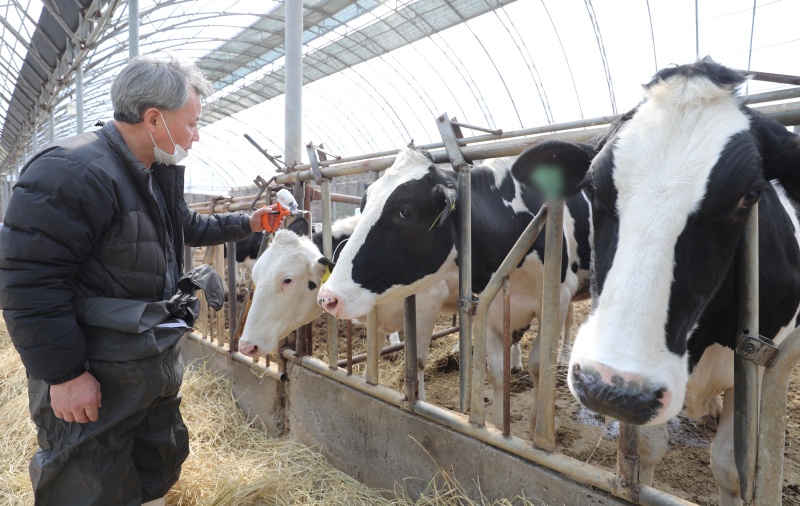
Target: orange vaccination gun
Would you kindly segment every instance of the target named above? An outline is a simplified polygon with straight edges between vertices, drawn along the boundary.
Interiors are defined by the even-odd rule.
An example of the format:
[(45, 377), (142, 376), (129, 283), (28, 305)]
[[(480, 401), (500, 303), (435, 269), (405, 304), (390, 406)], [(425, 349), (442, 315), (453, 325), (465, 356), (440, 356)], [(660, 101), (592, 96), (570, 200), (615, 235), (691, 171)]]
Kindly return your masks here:
[[(262, 215), (261, 219), (265, 232), (272, 234), (279, 228), (283, 221), (287, 216), (296, 214), (298, 210), (297, 202), (291, 192), (284, 188), (278, 191), (276, 202), (277, 210)], [(278, 215), (277, 219), (273, 219), (274, 226), (270, 224), (270, 216)]]

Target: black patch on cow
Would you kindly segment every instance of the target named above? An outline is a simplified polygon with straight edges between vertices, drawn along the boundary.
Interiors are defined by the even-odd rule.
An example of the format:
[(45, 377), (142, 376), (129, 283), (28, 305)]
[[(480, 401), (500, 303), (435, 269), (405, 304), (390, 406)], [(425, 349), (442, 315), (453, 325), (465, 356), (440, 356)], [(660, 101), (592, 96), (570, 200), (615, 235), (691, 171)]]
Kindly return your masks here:
[(509, 174), (504, 177), (499, 188), (502, 199), (507, 202), (511, 202), (516, 195), (516, 186), (513, 177)]
[(743, 75), (738, 71), (727, 68), (716, 63), (711, 58), (707, 57), (692, 64), (683, 65), (667, 68), (660, 70), (646, 86), (648, 88), (652, 87), (660, 82), (665, 81), (676, 76), (680, 76), (688, 78), (699, 77), (705, 77), (719, 87), (724, 88), (734, 88), (744, 83), (745, 79)]
[[(443, 265), (452, 248), (459, 246), (460, 206), (456, 205), (452, 213), (441, 213), (446, 204), (444, 194), (456, 191), (456, 173), (431, 166), (427, 175), (420, 179), (398, 185), (388, 198), (380, 217), (367, 236), (353, 260), (353, 281), (374, 293), (382, 293), (393, 285), (407, 285), (435, 272)], [(510, 174), (506, 174), (499, 186), (495, 186), (495, 174), (491, 169), (477, 165), (471, 171), (473, 290), (480, 293), (544, 201), (527, 187), (518, 188)], [(517, 214), (506, 204), (514, 198), (516, 191), (521, 191), (522, 199), (528, 209)], [(545, 234), (543, 230), (530, 250), (536, 250), (540, 258), (544, 257)], [(562, 246), (561, 282), (565, 279), (568, 266), (568, 252), (565, 242)], [(392, 268), (400, 264), (408, 267), (403, 270)], [(409, 210), (414, 212), (410, 217), (403, 217), (402, 210), (405, 215)]]
[(290, 224), (286, 228), (294, 233), (299, 236), (308, 236), (310, 231), (310, 225), (308, 220), (301, 216), (296, 216)]
[(314, 290), (317, 288), (317, 284), (314, 282), (309, 280), (308, 283), (309, 290)]
[[(472, 224), (473, 290), (479, 293), (483, 290), (518, 238), (539, 210), (544, 201), (542, 197), (526, 186), (518, 187), (527, 210), (518, 214), (506, 205), (513, 199), (517, 190), (513, 178), (510, 173), (505, 174), (499, 188), (495, 187), (495, 173), (486, 167), (475, 166), (471, 173), (472, 199)], [(536, 251), (540, 259), (544, 259), (545, 235), (545, 226), (528, 252)], [(565, 238), (562, 248), (561, 281), (565, 280), (569, 260)], [(456, 224), (460, 223), (460, 217), (456, 217)]]
[(604, 149), (593, 162), (587, 177), (587, 183), (585, 191), (592, 204), (592, 218), (594, 230), (594, 238), (593, 259), (591, 277), (591, 288), (593, 298), (597, 299), (602, 292), (605, 280), (613, 262), (618, 242), (619, 222), (616, 209), (617, 193), (613, 181), (614, 158), (612, 149)]
[(583, 192), (579, 193), (565, 200), (565, 204), (574, 222), (574, 237), (577, 244), (578, 265), (572, 269), (576, 273), (578, 269), (583, 270), (590, 270), (592, 246), (590, 240), (590, 212), (589, 205), (585, 198)]
[(524, 336), (525, 332), (526, 332), (530, 329), (531, 325), (530, 324), (526, 326), (512, 331), (512, 341), (515, 343), (519, 343)]
[[(774, 190), (770, 188), (765, 190), (759, 203), (759, 299), (759, 333), (770, 338), (775, 336), (781, 327), (790, 325), (800, 303), (800, 271), (796, 268), (800, 263), (800, 249), (793, 237), (795, 230)], [(716, 294), (709, 301), (688, 343), (690, 367), (696, 365), (706, 348), (715, 342), (732, 349), (736, 337), (738, 314), (737, 284), (734, 274), (734, 264), (732, 260)]]
[[(445, 204), (444, 198), (439, 192), (438, 184), (445, 188), (455, 189), (454, 179), (432, 165), (429, 172), (420, 179), (409, 181), (398, 185), (388, 198), (379, 218), (368, 234), (353, 260), (352, 278), (355, 283), (379, 295), (396, 284), (408, 285), (435, 272), (443, 265), (455, 242), (455, 230), (450, 217), (442, 217)], [(397, 264), (405, 265), (403, 269), (396, 269)]]
[(764, 179), (769, 180), (777, 179), (795, 204), (800, 203), (800, 170), (797, 170), (800, 159), (800, 136), (788, 131), (785, 126), (781, 125), (757, 112), (744, 108), (744, 112), (750, 117), (751, 125), (751, 130), (758, 143), (762, 159)]
[[(672, 353), (682, 357), (686, 352), (688, 344), (686, 338), (714, 295), (720, 293), (719, 287), (725, 283), (726, 272), (731, 277), (734, 253), (749, 213), (737, 209), (740, 198), (753, 189), (770, 193), (776, 197), (773, 190), (761, 179), (760, 158), (750, 132), (746, 131), (733, 136), (728, 142), (711, 172), (707, 186), (706, 195), (697, 212), (690, 216), (675, 246), (675, 265), (666, 326), (667, 346)], [(734, 331), (728, 335), (718, 334), (719, 343), (732, 347), (736, 324), (734, 320), (733, 325)], [(728, 298), (731, 294), (721, 294), (721, 298)]]

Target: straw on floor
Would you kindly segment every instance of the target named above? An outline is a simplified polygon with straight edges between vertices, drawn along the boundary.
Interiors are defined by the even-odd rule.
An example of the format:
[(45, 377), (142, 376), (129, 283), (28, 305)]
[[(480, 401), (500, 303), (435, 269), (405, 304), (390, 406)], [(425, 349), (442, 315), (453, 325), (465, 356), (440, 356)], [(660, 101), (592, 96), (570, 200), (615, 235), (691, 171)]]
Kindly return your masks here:
[[(201, 367), (188, 368), (184, 379), (182, 411), (191, 435), (191, 453), (184, 466), (181, 479), (167, 496), (167, 505), (249, 506), (262, 505), (478, 505), (511, 504), (511, 501), (470, 500), (456, 478), (444, 470), (431, 480), (423, 497), (413, 500), (405, 493), (403, 477), (398, 477), (394, 490), (378, 490), (367, 487), (329, 465), (320, 454), (291, 440), (271, 437), (245, 418), (236, 405), (229, 381)], [(28, 415), (25, 371), (9, 339), (4, 323), (0, 322), (0, 428), (0, 504), (11, 506), (31, 505), (33, 501), (27, 469), (30, 458), (36, 449), (35, 429)], [(514, 498), (514, 504), (542, 504)]]

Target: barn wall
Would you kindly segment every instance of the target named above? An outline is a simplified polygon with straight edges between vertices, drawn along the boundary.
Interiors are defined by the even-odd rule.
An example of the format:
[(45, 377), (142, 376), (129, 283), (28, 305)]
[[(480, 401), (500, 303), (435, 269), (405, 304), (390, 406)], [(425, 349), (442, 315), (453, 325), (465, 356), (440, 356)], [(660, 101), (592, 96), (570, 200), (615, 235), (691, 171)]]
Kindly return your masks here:
[(242, 408), (251, 417), (258, 415), (271, 435), (284, 435), (320, 451), (331, 464), (363, 483), (376, 488), (393, 490), (396, 485), (405, 487), (411, 497), (417, 498), (434, 476), (442, 470), (455, 477), (468, 494), (477, 502), (482, 497), (492, 500), (522, 496), (539, 499), (550, 506), (565, 505), (571, 506), (628, 504), (615, 497), (600, 493), (559, 474), (358, 391), (305, 368), (289, 363), (287, 369), (288, 380), (284, 383), (266, 376), (260, 378), (247, 366), (191, 340), (184, 340), (182, 353), (186, 361), (201, 360), (211, 369), (232, 378), (234, 391)]

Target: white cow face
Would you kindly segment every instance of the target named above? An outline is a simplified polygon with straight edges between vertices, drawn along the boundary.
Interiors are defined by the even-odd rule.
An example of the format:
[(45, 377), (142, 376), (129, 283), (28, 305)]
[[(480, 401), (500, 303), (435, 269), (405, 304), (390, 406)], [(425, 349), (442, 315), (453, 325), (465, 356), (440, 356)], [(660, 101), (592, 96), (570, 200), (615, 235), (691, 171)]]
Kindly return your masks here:
[(239, 344), (239, 349), (243, 354), (253, 357), (263, 356), (277, 349), (279, 340), (295, 329), (318, 317), (323, 312), (316, 301), (317, 291), (330, 263), (309, 238), (299, 236), (288, 230), (278, 230), (275, 235), (270, 246), (256, 262), (252, 273), (255, 289), (252, 303)]
[[(580, 167), (567, 183), (574, 184), (580, 177), (592, 203), (594, 234), (592, 273), (593, 310), (574, 341), (570, 362), (569, 386), (574, 396), (587, 407), (630, 423), (653, 426), (667, 421), (682, 409), (690, 368), (712, 341), (707, 322), (699, 333), (700, 320), (713, 298), (728, 277), (735, 249), (750, 209), (769, 188), (762, 176), (761, 158), (750, 120), (732, 91), (742, 81), (739, 75), (702, 62), (695, 65), (663, 71), (646, 89), (647, 100), (609, 129), (598, 153), (589, 146), (544, 143), (522, 157), (514, 173), (520, 180), (536, 184), (531, 173), (537, 165), (558, 165)], [(721, 312), (714, 305), (710, 314)]]

